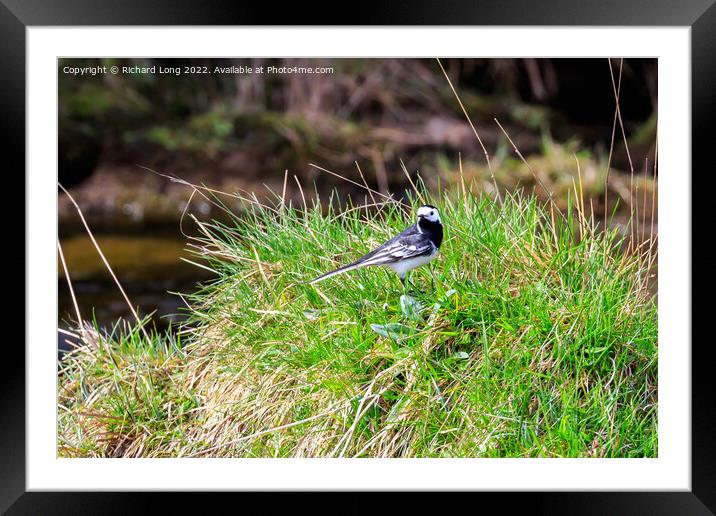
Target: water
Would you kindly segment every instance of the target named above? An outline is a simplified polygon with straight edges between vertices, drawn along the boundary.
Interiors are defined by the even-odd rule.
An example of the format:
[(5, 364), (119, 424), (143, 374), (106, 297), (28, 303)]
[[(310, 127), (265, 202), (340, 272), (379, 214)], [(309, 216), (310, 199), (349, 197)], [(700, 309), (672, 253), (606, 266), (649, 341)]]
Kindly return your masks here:
[[(185, 237), (177, 233), (147, 230), (143, 234), (131, 235), (96, 235), (97, 241), (134, 307), (139, 307), (140, 317), (154, 312), (151, 319), (158, 329), (163, 329), (181, 322), (187, 315), (184, 302), (181, 297), (169, 292), (190, 293), (195, 291), (198, 283), (211, 278), (211, 272), (181, 260), (185, 258), (201, 262), (187, 250)], [(96, 319), (100, 326), (110, 328), (119, 318), (133, 320), (133, 315), (117, 286), (101, 260), (89, 237), (84, 234), (64, 237), (60, 240), (81, 315), (86, 320)], [(58, 326), (67, 329), (76, 318), (75, 310), (62, 266), (58, 259)]]

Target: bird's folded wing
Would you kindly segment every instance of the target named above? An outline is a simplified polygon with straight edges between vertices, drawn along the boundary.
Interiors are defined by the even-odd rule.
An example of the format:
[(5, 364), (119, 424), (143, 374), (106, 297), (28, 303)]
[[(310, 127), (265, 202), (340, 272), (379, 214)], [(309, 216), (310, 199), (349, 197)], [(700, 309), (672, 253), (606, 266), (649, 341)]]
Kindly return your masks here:
[(427, 255), (433, 253), (433, 247), (432, 243), (423, 239), (408, 240), (402, 240), (388, 243), (384, 247), (380, 248), (372, 255), (363, 260), (361, 265), (376, 265), (387, 264)]

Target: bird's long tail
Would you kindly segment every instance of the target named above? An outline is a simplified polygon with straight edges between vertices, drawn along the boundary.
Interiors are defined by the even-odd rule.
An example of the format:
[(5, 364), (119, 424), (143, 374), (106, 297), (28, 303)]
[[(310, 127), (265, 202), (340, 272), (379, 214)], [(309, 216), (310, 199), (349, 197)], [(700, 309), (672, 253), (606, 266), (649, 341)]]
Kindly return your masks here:
[(351, 263), (324, 274), (310, 281), (309, 284), (314, 284), (330, 277), (341, 274), (345, 272), (359, 268), (366, 265), (359, 260), (359, 261)]

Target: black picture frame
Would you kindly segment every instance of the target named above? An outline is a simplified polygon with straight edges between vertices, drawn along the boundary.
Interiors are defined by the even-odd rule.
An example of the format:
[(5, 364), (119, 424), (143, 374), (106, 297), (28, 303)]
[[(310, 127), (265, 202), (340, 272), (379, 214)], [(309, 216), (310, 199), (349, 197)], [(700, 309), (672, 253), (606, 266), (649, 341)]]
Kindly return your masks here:
[[(714, 85), (716, 81), (716, 0), (612, 0), (590, 1), (560, 0), (542, 4), (529, 0), (509, 1), (454, 1), (444, 4), (422, 0), (409, 3), (362, 1), (355, 9), (341, 8), (342, 14), (329, 19), (333, 10), (293, 2), (275, 6), (216, 0), (211, 2), (162, 0), (158, 1), (120, 0), (105, 3), (94, 0), (0, 0), (0, 94), (4, 170), (25, 170), (25, 94), (26, 28), (34, 26), (127, 25), (280, 25), (289, 24), (364, 25), (464, 25), (687, 26), (691, 28), (692, 140), (692, 170), (709, 170), (713, 167), (712, 134)], [(683, 343), (692, 350), (692, 488), (691, 492), (474, 493), (485, 501), (509, 501), (503, 508), (553, 514), (714, 514), (716, 510), (716, 410), (710, 378), (712, 338)], [(186, 494), (131, 493), (25, 492), (25, 352), (20, 346), (6, 342), (3, 355), (5, 363), (0, 400), (3, 416), (0, 426), (0, 510), (12, 514), (122, 514), (148, 508), (148, 503), (160, 503), (163, 512), (186, 507)], [(204, 511), (220, 508), (232, 494), (212, 494), (202, 503)], [(19, 270), (19, 259), (25, 264), (24, 248), (15, 240), (12, 267)], [(295, 493), (271, 497), (272, 503), (298, 505)], [(694, 304), (692, 313), (705, 315), (705, 309)], [(355, 502), (352, 507), (371, 510), (370, 505)], [(27, 198), (23, 180), (17, 188)], [(416, 494), (411, 501), (422, 503), (422, 495)]]

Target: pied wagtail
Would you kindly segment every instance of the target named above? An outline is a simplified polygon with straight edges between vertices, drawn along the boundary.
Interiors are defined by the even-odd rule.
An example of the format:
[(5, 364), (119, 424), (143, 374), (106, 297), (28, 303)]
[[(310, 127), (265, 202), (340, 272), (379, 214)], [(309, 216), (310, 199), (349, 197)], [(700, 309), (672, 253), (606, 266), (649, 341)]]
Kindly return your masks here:
[(386, 266), (391, 268), (398, 276), (404, 288), (407, 273), (415, 268), (428, 263), (435, 258), (443, 239), (443, 227), (436, 207), (429, 205), (422, 205), (417, 212), (418, 221), (376, 249), (363, 256), (356, 261), (315, 278), (308, 284), (313, 284), (333, 276), (352, 270), (368, 266)]

